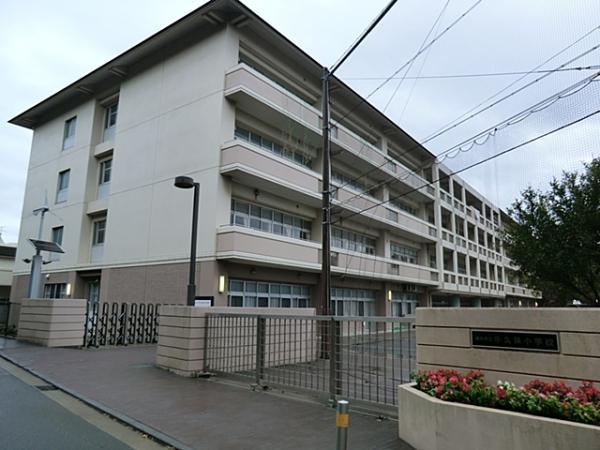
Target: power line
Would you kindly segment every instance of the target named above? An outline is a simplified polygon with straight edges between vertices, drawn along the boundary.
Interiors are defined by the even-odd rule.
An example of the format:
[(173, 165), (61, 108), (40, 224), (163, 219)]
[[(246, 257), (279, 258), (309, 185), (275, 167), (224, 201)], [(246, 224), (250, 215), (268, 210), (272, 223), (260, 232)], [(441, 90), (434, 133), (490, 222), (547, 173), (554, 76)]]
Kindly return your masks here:
[[(476, 116), (490, 109), (500, 103), (514, 96), (527, 88), (556, 72), (549, 72), (533, 80), (519, 88), (504, 96), (485, 107), (476, 111), (452, 125), (442, 129), (422, 141), (421, 144), (424, 144), (432, 140), (466, 122)], [(600, 48), (600, 44), (598, 44), (593, 47), (568, 61), (558, 67), (559, 69), (587, 55)]]
[(355, 111), (380, 89), (405, 68), (414, 60), (418, 58), (419, 56), (436, 42), (481, 3), (483, 0), (478, 0), (439, 34), (432, 39), (429, 43), (420, 50), (412, 57), (407, 61), (389, 77), (385, 79), (385, 81), (380, 84), (370, 93), (366, 97), (362, 97), (359, 102), (337, 121), (340, 123)]
[(357, 215), (359, 215), (372, 209), (405, 196), (413, 192), (419, 191), (421, 189), (443, 180), (450, 178), (450, 177), (461, 173), (511, 152), (525, 146), (544, 138), (550, 135), (574, 125), (600, 113), (600, 108), (580, 118), (563, 125), (552, 130), (537, 136), (489, 157), (483, 159), (456, 171), (448, 173), (417, 188), (414, 188), (402, 194), (396, 196), (385, 201), (378, 202), (366, 208), (352, 213), (348, 216), (339, 218), (332, 224), (334, 224), (342, 220), (346, 220)]
[[(405, 76), (392, 78), (393, 80), (397, 79), (410, 80), (424, 80), (449, 79), (472, 78), (506, 76), (510, 76), (526, 74), (557, 72), (584, 71), (589, 70), (598, 70), (600, 65), (590, 65), (588, 66), (581, 66), (556, 69), (525, 71), (501, 72), (476, 73), (470, 74), (458, 74), (414, 76)], [(387, 78), (381, 77), (346, 77), (345, 80), (357, 80), (361, 81), (376, 80), (382, 80)]]
[[(427, 34), (423, 40), (417, 52), (417, 53), (421, 51), (425, 45), (430, 36), (434, 31), (438, 23), (443, 15), (449, 4), (451, 0), (447, 0)], [(406, 78), (412, 67), (416, 59), (413, 59), (407, 69), (403, 76), (401, 77), (399, 82), (383, 109), (384, 113), (388, 107)]]
[[(579, 59), (594, 51), (600, 47), (600, 44), (599, 44), (581, 53), (570, 60), (562, 64), (555, 68), (550, 72), (542, 76), (515, 90), (481, 110), (473, 114), (463, 121), (452, 126), (452, 128), (448, 128), (438, 132), (436, 137), (448, 131), (463, 122), (470, 119), (505, 100), (515, 95), (531, 85), (546, 77), (574, 61)], [(387, 160), (381, 164), (356, 177), (340, 186), (336, 189), (340, 189), (364, 177), (387, 164)], [(428, 140), (426, 140), (421, 143), (417, 142), (416, 145), (410, 147), (397, 156), (400, 158), (406, 155), (413, 150), (423, 146)], [(429, 140), (435, 138), (430, 136)]]
[[(416, 169), (417, 171), (429, 168), (436, 163), (440, 163), (447, 158), (451, 159), (462, 153), (468, 152), (476, 145), (484, 145), (489, 138), (496, 135), (498, 131), (521, 122), (531, 115), (544, 110), (551, 106), (560, 99), (564, 99), (577, 93), (586, 88), (589, 84), (600, 76), (600, 72), (586, 78), (539, 102), (527, 108), (459, 143), (450, 147), (437, 155), (433, 158), (432, 162)], [(346, 203), (355, 198), (364, 196), (368, 191), (382, 186), (391, 183), (404, 180), (403, 175), (409, 176), (414, 171), (408, 170), (402, 174), (387, 179), (372, 186), (368, 189), (345, 200), (342, 204)], [(463, 149), (464, 144), (470, 144), (469, 148)], [(449, 156), (454, 151), (455, 155)], [(440, 156), (445, 157), (438, 160)]]
[(515, 80), (514, 80), (506, 86), (485, 99), (459, 116), (435, 131), (430, 135), (424, 138), (424, 143), (439, 136), (440, 131), (445, 129), (455, 122), (461, 119), (486, 103), (504, 92), (542, 67), (546, 64), (562, 54), (592, 34), (596, 31), (600, 30), (600, 24), (587, 32), (573, 42), (557, 52), (533, 68), (527, 73)]

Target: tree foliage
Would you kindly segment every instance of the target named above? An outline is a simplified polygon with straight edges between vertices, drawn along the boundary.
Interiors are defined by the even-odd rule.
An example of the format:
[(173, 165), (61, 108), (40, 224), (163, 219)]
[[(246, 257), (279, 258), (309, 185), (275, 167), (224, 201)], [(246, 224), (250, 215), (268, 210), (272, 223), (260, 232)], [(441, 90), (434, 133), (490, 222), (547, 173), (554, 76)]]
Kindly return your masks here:
[(573, 172), (569, 173), (565, 172), (560, 179), (554, 179), (550, 184), (550, 189), (546, 192), (535, 190), (530, 187), (525, 190), (508, 211), (513, 221), (508, 223), (504, 235), (505, 247), (509, 255), (520, 268), (519, 273), (530, 286), (543, 291), (545, 295), (558, 299), (564, 304), (576, 298), (587, 304), (596, 304), (600, 299), (600, 157), (585, 165), (585, 170), (581, 173)]

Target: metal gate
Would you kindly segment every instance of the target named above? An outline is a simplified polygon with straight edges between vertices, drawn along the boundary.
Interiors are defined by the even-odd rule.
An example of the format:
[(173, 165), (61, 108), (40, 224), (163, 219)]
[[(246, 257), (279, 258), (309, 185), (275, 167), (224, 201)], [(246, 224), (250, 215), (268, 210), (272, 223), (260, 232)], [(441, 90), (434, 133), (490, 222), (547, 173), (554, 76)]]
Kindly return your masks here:
[(325, 393), (330, 399), (345, 398), (386, 405), (397, 405), (397, 385), (410, 381), (410, 373), (415, 369), (416, 350), (414, 318), (313, 316), (247, 315), (223, 313), (219, 314), (209, 314), (205, 331), (205, 372), (233, 375), (250, 379), (253, 383), (262, 387), (275, 385)]
[(84, 347), (117, 346), (124, 345), (158, 343), (158, 323), (160, 304), (128, 303), (107, 303), (87, 302), (84, 341)]

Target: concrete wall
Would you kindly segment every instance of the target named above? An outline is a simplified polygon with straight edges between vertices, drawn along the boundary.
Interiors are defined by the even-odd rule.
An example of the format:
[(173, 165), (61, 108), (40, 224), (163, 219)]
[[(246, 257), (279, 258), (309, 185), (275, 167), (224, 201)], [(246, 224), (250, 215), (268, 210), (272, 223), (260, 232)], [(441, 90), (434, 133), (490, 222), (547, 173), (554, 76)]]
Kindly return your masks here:
[(506, 411), (492, 409), (439, 400), (415, 389), (410, 385), (401, 385), (399, 389), (398, 401), (399, 405), (399, 437), (418, 450), (482, 450), (536, 450), (557, 449), (564, 450), (597, 449), (600, 442), (600, 427)]
[[(526, 383), (535, 378), (548, 380), (563, 379), (572, 384), (579, 384), (580, 380), (600, 381), (600, 309), (529, 308), (525, 309), (488, 308), (482, 309), (434, 308), (418, 308), (416, 317), (417, 365), (419, 369), (454, 368), (460, 370), (479, 369), (483, 371), (488, 382), (495, 384), (499, 379), (511, 381), (518, 385)], [(541, 332), (558, 332), (560, 352), (556, 353), (480, 348), (471, 347), (471, 329)]]
[(21, 304), (17, 339), (49, 347), (66, 347), (83, 345), (86, 305), (86, 299), (63, 299), (59, 300), (39, 299), (22, 299)]
[[(193, 376), (203, 372), (205, 365), (205, 337), (207, 321), (206, 313), (230, 313), (234, 315), (246, 315), (251, 316), (259, 314), (303, 316), (315, 316), (314, 308), (291, 309), (241, 308), (215, 307), (209, 308), (166, 305), (162, 306), (159, 327), (159, 338), (156, 356), (157, 366), (183, 376)], [(226, 366), (235, 366), (236, 370), (253, 370), (255, 366), (256, 350), (256, 319), (251, 317), (228, 321), (227, 332), (223, 329), (210, 329), (208, 335), (210, 347), (222, 349), (217, 352), (221, 357), (211, 359), (212, 366), (207, 370), (225, 370)], [(278, 321), (267, 325), (265, 332), (265, 367), (308, 361), (314, 359), (316, 352), (316, 342), (314, 338), (316, 327), (300, 329), (287, 326)], [(288, 346), (281, 345), (284, 338)], [(226, 355), (231, 357), (228, 361)]]

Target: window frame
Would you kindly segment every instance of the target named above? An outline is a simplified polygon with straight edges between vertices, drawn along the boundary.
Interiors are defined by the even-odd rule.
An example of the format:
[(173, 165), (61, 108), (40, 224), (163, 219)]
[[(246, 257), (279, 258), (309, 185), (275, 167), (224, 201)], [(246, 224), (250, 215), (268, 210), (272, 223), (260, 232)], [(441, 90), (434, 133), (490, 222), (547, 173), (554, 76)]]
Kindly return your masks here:
[[(68, 201), (68, 193), (70, 185), (70, 175), (71, 169), (66, 169), (58, 172), (57, 186), (55, 203), (62, 203)], [(66, 178), (66, 186), (61, 188), (64, 182)]]
[(115, 132), (118, 118), (119, 100), (117, 98), (108, 102), (103, 105), (104, 110), (103, 125), (103, 142), (105, 142), (114, 139)]
[[(113, 159), (112, 156), (106, 158), (99, 161), (99, 175), (98, 184), (99, 186), (111, 183), (112, 177), (112, 163)], [(106, 182), (106, 173), (109, 173), (109, 178)], [(108, 169), (105, 165), (109, 164)]]
[(75, 144), (75, 140), (77, 120), (77, 116), (74, 116), (64, 121), (63, 136), (62, 149), (63, 151), (72, 148)]
[[(106, 218), (100, 218), (93, 221), (92, 226), (92, 247), (104, 246), (106, 239)], [(102, 242), (99, 242), (98, 239), (99, 232), (103, 233), (102, 234)], [(103, 229), (99, 230), (101, 222), (103, 225)]]

